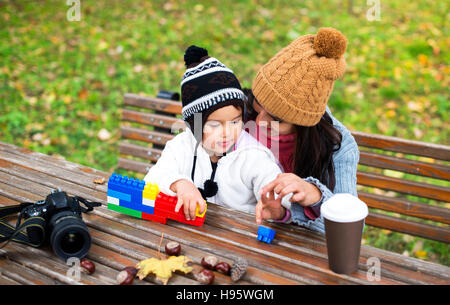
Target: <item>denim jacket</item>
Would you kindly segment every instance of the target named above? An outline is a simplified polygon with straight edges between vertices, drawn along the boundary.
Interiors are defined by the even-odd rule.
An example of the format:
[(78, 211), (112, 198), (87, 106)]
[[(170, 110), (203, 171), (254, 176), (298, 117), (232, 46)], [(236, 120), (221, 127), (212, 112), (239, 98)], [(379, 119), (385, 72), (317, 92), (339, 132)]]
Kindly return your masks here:
[(323, 217), (320, 214), (320, 208), (321, 204), (330, 198), (333, 194), (340, 193), (349, 193), (357, 197), (356, 181), (357, 183), (356, 173), (359, 160), (359, 150), (356, 142), (348, 129), (344, 125), (331, 115), (328, 106), (326, 110), (332, 119), (333, 125), (342, 133), (342, 140), (340, 149), (334, 153), (332, 157), (334, 163), (336, 184), (333, 192), (330, 190), (316, 178), (312, 177), (305, 178), (304, 180), (315, 185), (321, 191), (322, 195), (321, 199), (310, 207), (318, 217), (314, 219), (305, 215), (304, 207), (297, 203), (292, 203), (291, 210), (291, 222), (318, 232), (325, 233)]

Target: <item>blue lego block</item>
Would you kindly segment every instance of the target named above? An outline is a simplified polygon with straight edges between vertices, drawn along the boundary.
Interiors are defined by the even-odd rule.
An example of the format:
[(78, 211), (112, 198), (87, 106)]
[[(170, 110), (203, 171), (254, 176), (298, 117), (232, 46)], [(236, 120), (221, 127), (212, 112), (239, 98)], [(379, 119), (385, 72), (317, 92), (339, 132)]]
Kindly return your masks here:
[(107, 191), (107, 196), (113, 197), (116, 198), (129, 202), (131, 201), (131, 196), (130, 194), (126, 194), (121, 192), (109, 189)]
[(275, 235), (275, 230), (272, 229), (264, 226), (259, 226), (258, 231), (258, 240), (265, 242), (270, 244), (273, 239)]
[[(108, 184), (108, 192), (120, 192), (122, 197), (112, 196), (120, 199), (119, 205), (133, 210), (140, 211), (142, 210), (142, 195), (145, 184), (145, 182), (138, 179), (131, 178), (113, 173), (109, 179)], [(129, 197), (125, 195), (129, 195)]]
[(149, 214), (154, 214), (154, 207), (148, 206), (141, 204), (138, 208), (139, 211)]

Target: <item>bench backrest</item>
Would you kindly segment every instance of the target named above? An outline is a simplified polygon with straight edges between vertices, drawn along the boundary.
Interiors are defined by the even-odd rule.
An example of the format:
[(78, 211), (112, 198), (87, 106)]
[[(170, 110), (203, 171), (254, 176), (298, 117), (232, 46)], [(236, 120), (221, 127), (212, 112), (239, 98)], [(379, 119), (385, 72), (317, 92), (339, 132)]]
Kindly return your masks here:
[[(359, 132), (352, 132), (360, 149), (360, 159), (357, 176), (359, 197), (369, 205), (370, 213), (366, 220), (366, 224), (390, 230), (422, 237), (448, 243), (450, 242), (450, 164), (450, 146), (433, 144)], [(120, 155), (117, 167), (122, 169), (145, 174), (158, 159), (166, 142), (174, 137), (174, 131), (182, 129), (184, 123), (181, 118), (182, 107), (180, 102), (125, 93), (121, 130), (123, 140), (119, 145)]]

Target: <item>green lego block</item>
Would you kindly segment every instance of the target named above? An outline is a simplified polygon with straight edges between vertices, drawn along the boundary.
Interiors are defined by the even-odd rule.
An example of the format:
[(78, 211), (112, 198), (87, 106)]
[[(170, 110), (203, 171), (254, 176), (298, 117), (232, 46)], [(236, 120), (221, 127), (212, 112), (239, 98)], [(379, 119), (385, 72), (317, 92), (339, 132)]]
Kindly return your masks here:
[(108, 209), (135, 217), (140, 218), (142, 218), (142, 212), (134, 210), (124, 207), (113, 204), (108, 204)]

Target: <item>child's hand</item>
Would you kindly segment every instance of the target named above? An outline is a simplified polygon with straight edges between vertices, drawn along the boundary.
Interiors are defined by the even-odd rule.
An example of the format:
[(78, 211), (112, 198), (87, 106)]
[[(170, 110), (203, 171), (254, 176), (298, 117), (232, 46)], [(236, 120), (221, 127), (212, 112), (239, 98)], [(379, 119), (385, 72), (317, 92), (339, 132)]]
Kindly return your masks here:
[(262, 220), (271, 219), (277, 220), (278, 219), (282, 219), (286, 214), (286, 210), (281, 204), (282, 198), (283, 197), (279, 196), (275, 199), (274, 191), (269, 192), (269, 197), (266, 196), (267, 193), (263, 193), (261, 190), (261, 198), (256, 205), (255, 210), (256, 221), (259, 226), (262, 222)]
[(178, 200), (175, 208), (175, 212), (178, 212), (183, 205), (186, 220), (194, 220), (196, 217), (196, 212), (197, 204), (199, 207), (199, 213), (202, 214), (205, 210), (205, 202), (201, 194), (195, 185), (191, 182), (187, 180), (182, 179), (173, 183), (171, 187), (177, 194)]

